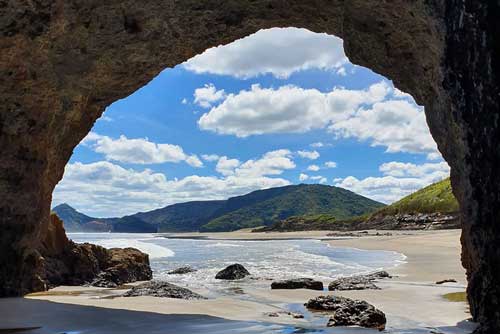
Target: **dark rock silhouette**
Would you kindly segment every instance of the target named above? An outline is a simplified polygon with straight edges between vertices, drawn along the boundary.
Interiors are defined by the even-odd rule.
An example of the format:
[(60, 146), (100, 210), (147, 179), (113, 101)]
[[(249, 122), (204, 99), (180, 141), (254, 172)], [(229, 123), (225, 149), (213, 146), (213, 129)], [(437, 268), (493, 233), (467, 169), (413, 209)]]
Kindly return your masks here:
[(321, 281), (317, 281), (310, 278), (298, 278), (296, 279), (285, 280), (279, 281), (275, 281), (271, 283), (271, 289), (304, 289), (319, 290), (323, 290), (323, 284)]
[(206, 299), (206, 298), (190, 290), (167, 282), (159, 281), (150, 281), (141, 284), (134, 287), (123, 295), (124, 297), (145, 296), (164, 297), (168, 298), (185, 299)]
[(235, 264), (231, 265), (222, 270), (217, 273), (215, 277), (216, 279), (233, 280), (241, 279), (251, 274), (240, 264)]
[(377, 309), (372, 305), (364, 301), (354, 300), (348, 298), (336, 296), (321, 296), (309, 300), (305, 305), (309, 310), (324, 311), (332, 314), (327, 324), (328, 327), (339, 326), (358, 326), (383, 330), (385, 329), (386, 319), (385, 314), (381, 311)]

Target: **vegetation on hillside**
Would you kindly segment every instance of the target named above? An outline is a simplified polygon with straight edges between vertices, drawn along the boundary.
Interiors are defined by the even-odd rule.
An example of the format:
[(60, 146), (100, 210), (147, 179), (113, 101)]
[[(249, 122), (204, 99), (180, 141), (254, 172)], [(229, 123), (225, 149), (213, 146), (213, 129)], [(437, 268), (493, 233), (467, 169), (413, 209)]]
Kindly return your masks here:
[(381, 209), (374, 213), (373, 215), (391, 215), (411, 213), (434, 213), (438, 212), (443, 213), (458, 212), (458, 204), (452, 192), (450, 180), (449, 177), (439, 182), (432, 184), (413, 193), (392, 204)]
[[(323, 185), (309, 185), (304, 184), (296, 186), (291, 186), (273, 189), (282, 189), (278, 192), (273, 190), (274, 195), (267, 199), (259, 201), (223, 215), (212, 220), (207, 224), (201, 227), (201, 231), (208, 231), (212, 232), (221, 231), (228, 231), (271, 224), (293, 216), (300, 216), (304, 215), (308, 216), (324, 214), (330, 215), (340, 220), (368, 213), (384, 206), (383, 204), (341, 188)], [(257, 197), (267, 191), (264, 190), (251, 193), (252, 197)]]

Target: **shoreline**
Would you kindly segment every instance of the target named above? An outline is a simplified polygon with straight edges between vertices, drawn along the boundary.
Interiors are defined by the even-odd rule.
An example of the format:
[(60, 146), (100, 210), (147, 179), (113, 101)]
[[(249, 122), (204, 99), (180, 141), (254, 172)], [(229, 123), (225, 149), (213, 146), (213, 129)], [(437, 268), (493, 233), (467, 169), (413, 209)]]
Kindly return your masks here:
[[(381, 280), (376, 283), (382, 290), (345, 291), (332, 293), (351, 298), (365, 300), (386, 313), (388, 330), (405, 330), (409, 333), (417, 333), (426, 327), (443, 333), (466, 333), (471, 330), (472, 323), (460, 323), (469, 316), (465, 302), (449, 302), (442, 296), (446, 293), (464, 291), (466, 282), (465, 273), (460, 264), (459, 230), (441, 230), (439, 231), (397, 231), (391, 236), (372, 236), (324, 239), (328, 231), (269, 233), (255, 233), (240, 231), (227, 233), (183, 234), (183, 237), (198, 236), (220, 240), (250, 240), (258, 236), (260, 240), (320, 239), (332, 247), (346, 247), (367, 250), (380, 250), (393, 251), (404, 254), (406, 258), (405, 262), (393, 268), (387, 269), (394, 278)], [(112, 310), (162, 315), (168, 315), (171, 322), (175, 315), (218, 318), (227, 321), (237, 321), (254, 324), (258, 323), (266, 328), (274, 323), (277, 326), (293, 326), (301, 328), (310, 328), (314, 324), (318, 325), (321, 321), (317, 319), (295, 319), (289, 316), (269, 317), (267, 313), (293, 309), (301, 309), (301, 305), (309, 299), (329, 292), (306, 290), (274, 290), (258, 288), (244, 289), (245, 296), (225, 296), (202, 301), (147, 297), (126, 298), (112, 296), (120, 292), (90, 287), (58, 287), (45, 294), (38, 294), (17, 300), (28, 301), (49, 302), (52, 307), (66, 305)], [(455, 278), (458, 283), (434, 284), (437, 280)], [(4, 300), (0, 300), (0, 312), (9, 307)], [(11, 324), (20, 327), (24, 323), (19, 319)], [(182, 332), (181, 325), (177, 323), (177, 334)], [(123, 327), (119, 332), (127, 333)], [(82, 294), (77, 292), (84, 290), (88, 291)]]

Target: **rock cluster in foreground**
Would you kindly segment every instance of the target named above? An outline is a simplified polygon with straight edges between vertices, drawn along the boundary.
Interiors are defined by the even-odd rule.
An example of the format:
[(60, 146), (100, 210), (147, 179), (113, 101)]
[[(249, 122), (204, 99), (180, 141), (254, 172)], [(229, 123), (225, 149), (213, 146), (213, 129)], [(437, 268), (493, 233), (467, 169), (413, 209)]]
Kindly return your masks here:
[(292, 279), (288, 280), (276, 281), (271, 283), (271, 289), (304, 289), (319, 290), (323, 290), (323, 283), (320, 281), (316, 281), (310, 278), (299, 278), (297, 279)]
[(236, 263), (237, 264), (233, 264), (218, 272), (215, 277), (216, 279), (233, 280), (241, 279), (251, 274), (248, 271), (243, 265)]
[(148, 255), (133, 248), (122, 249), (118, 248), (109, 249), (88, 243), (78, 244), (68, 239), (65, 233), (62, 221), (55, 215), (51, 215), (49, 228), (43, 239), (41, 253), (43, 257), (43, 265), (39, 274), (39, 290), (45, 290), (60, 285), (80, 285), (89, 284), (101, 287), (115, 287), (122, 284), (131, 282), (152, 279), (152, 274)]
[(162, 281), (149, 281), (134, 287), (123, 295), (125, 297), (146, 296), (163, 297), (168, 298), (187, 299), (185, 300), (194, 299), (206, 299), (206, 298), (186, 288), (180, 287), (176, 285), (166, 282)]
[(385, 330), (386, 318), (384, 313), (365, 301), (355, 300), (343, 297), (330, 295), (328, 296), (320, 296), (309, 300), (305, 305), (309, 310), (322, 311), (331, 313), (327, 326), (331, 327), (336, 326), (358, 326), (383, 330)]
[(380, 271), (371, 274), (365, 275), (358, 275), (349, 277), (345, 277), (337, 279), (331, 282), (327, 288), (331, 291), (335, 291), (337, 290), (341, 291), (350, 290), (381, 289), (372, 282), (377, 279), (387, 278), (391, 278), (390, 274), (385, 271)]

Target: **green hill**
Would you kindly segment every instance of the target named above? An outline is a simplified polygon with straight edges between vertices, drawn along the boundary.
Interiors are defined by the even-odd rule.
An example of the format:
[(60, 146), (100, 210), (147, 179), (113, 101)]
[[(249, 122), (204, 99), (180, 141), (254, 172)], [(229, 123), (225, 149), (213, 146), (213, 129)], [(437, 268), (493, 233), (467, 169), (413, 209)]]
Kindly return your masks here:
[(59, 205), (53, 209), (64, 222), (68, 231), (101, 231), (124, 232), (180, 232), (203, 231), (230, 231), (242, 228), (269, 225), (275, 222), (292, 216), (303, 215), (329, 214), (335, 216), (338, 220), (372, 212), (385, 205), (341, 188), (323, 185), (312, 185), (300, 184), (255, 191), (248, 194), (231, 198), (227, 200), (186, 202), (173, 205), (147, 212), (142, 212), (120, 218), (93, 218), (80, 213), (66, 204)]
[(64, 226), (67, 231), (84, 231), (85, 229), (84, 225), (96, 219), (79, 212), (69, 205), (64, 203), (53, 208), (52, 211), (56, 213), (59, 218), (64, 222)]
[(443, 213), (458, 212), (458, 203), (452, 192), (450, 180), (449, 177), (439, 182), (432, 184), (413, 193), (392, 204), (381, 209), (374, 213), (373, 215), (393, 215), (400, 214), (423, 213), (434, 213), (438, 212)]
[(374, 212), (357, 216), (343, 217), (336, 215), (329, 214), (313, 215), (309, 214), (293, 216), (276, 222), (270, 226), (255, 229), (254, 232), (277, 231), (283, 232), (288, 231), (321, 230), (350, 231), (355, 230), (378, 229), (433, 229), (456, 228), (460, 227), (458, 216), (458, 203), (453, 195), (449, 177), (417, 191), (388, 206), (380, 208)]
[(53, 208), (52, 210), (63, 222), (66, 231), (71, 232), (125, 232), (130, 233), (139, 232), (148, 233), (157, 232), (157, 228), (154, 226), (145, 222), (138, 218), (131, 216), (127, 216), (119, 218), (99, 218), (91, 217), (79, 212), (68, 204), (64, 203)]
[(344, 219), (368, 213), (384, 206), (383, 204), (341, 188), (324, 185), (317, 185), (302, 184), (256, 191), (246, 195), (229, 199), (226, 208), (237, 209), (221, 215), (202, 226), (200, 230), (213, 232), (222, 231), (230, 231), (245, 228), (269, 225), (292, 216), (307, 215), (329, 214), (339, 219)]
[(218, 201), (196, 201), (176, 204), (147, 212), (142, 212), (132, 215), (132, 216), (140, 219), (150, 224), (158, 227), (158, 231), (163, 232), (185, 232), (198, 231), (201, 226), (207, 223), (211, 219), (216, 216), (216, 212), (224, 207), (227, 201), (223, 200)]

